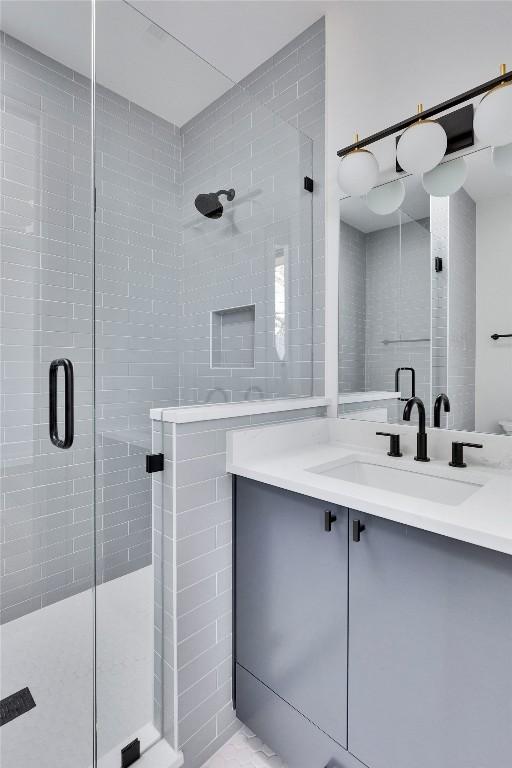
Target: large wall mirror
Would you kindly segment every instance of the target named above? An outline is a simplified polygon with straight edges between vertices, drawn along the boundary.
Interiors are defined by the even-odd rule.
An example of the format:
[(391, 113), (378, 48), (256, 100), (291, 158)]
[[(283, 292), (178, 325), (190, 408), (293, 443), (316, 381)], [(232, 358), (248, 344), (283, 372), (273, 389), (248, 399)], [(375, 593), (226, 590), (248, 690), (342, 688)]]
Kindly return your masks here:
[[(414, 394), (424, 400), (428, 424), (445, 428), (512, 435), (512, 146), (497, 157), (486, 148), (446, 162), (431, 183), (428, 194), (420, 178), (409, 176), (380, 186), (364, 197), (348, 197), (341, 200), (340, 212), (339, 355), (339, 417), (401, 423), (405, 402)], [(435, 399), (441, 394), (447, 395), (451, 410), (434, 409)]]

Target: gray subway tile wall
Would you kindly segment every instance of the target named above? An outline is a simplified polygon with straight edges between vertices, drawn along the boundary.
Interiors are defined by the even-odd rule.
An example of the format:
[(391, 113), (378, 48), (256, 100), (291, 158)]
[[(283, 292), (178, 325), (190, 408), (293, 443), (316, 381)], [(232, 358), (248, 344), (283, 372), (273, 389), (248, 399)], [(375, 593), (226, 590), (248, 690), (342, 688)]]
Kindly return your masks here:
[[(2, 183), (2, 440), (7, 461), (3, 465), (3, 496), (1, 616), (3, 622), (92, 586), (94, 571), (93, 511), (92, 296), (93, 249), (91, 220), (92, 176), (90, 81), (2, 32), (2, 157), (4, 161)], [(177, 128), (98, 85), (96, 95), (96, 435), (96, 481), (97, 581), (112, 579), (151, 563), (151, 484), (143, 462), (151, 440), (149, 409), (155, 405), (175, 405), (178, 401), (177, 317), (179, 313), (176, 247), (180, 239), (178, 205), (180, 185), (181, 139)], [(75, 444), (69, 453), (54, 448), (48, 440), (47, 399), (48, 364), (52, 358), (68, 356), (75, 366)]]
[(432, 355), (434, 395), (445, 391), (451, 399), (451, 412), (443, 416), (445, 425), (451, 429), (474, 431), (475, 427), (475, 366), (476, 344), (476, 204), (463, 189), (447, 198), (432, 198), (431, 209), (434, 254), (443, 257), (443, 271), (435, 275), (433, 283), (433, 346)]
[(152, 552), (151, 480), (145, 471), (145, 454), (151, 449), (151, 428), (148, 416), (151, 407), (178, 405), (178, 373), (177, 328), (179, 309), (177, 252), (180, 242), (181, 140), (178, 128), (99, 85), (96, 90), (96, 184), (97, 196), (96, 227), (96, 432), (97, 436), (96, 501), (98, 576), (100, 581), (111, 579), (151, 563)]
[(339, 392), (364, 391), (366, 386), (366, 252), (365, 236), (363, 232), (341, 220), (340, 221), (340, 276), (339, 299)]
[[(313, 388), (323, 390), (323, 331), (323, 226), (324, 36), (323, 18), (257, 69), (238, 86), (234, 87), (183, 127), (183, 238), (181, 283), (182, 315), (180, 325), (180, 404), (191, 404), (209, 399), (235, 400), (311, 394), (313, 375), (320, 379)], [(215, 370), (210, 365), (210, 312), (255, 304), (254, 343), (254, 370)], [(274, 290), (276, 259), (282, 259), (286, 270), (287, 359), (283, 363), (277, 355), (274, 342), (275, 324)], [(218, 220), (203, 219), (193, 206), (196, 194), (233, 186), (236, 191), (235, 201), (226, 204), (224, 216)], [(303, 176), (314, 174), (316, 187), (313, 197), (303, 189)], [(311, 229), (311, 206), (314, 214), (315, 230)], [(314, 254), (312, 274), (311, 248)]]
[[(420, 222), (410, 222), (365, 234), (343, 222), (340, 226), (341, 279), (340, 284), (340, 331), (339, 378), (342, 392), (359, 391), (393, 391), (395, 386), (395, 371), (397, 367), (412, 366), (416, 372), (416, 392), (424, 401), (428, 416), (431, 405), (430, 363), (431, 311), (431, 274), (433, 270), (428, 219)], [(401, 420), (401, 404), (397, 401), (383, 402), (379, 405), (387, 409), (389, 421), (395, 422)], [(404, 372), (401, 382), (405, 397), (411, 394), (409, 373)], [(359, 406), (340, 406), (340, 412), (362, 411)], [(389, 343), (404, 339), (426, 339), (426, 341)]]
[[(231, 700), (232, 628), (232, 498), (231, 477), (226, 474), (226, 433), (233, 429), (316, 417), (325, 414), (324, 407), (185, 424), (153, 422), (155, 445), (163, 428), (164, 451), (171, 451), (172, 460), (166, 461), (163, 496), (154, 493), (154, 499), (163, 499), (162, 513), (154, 510), (159, 519), (167, 519), (170, 531), (174, 522), (176, 553), (176, 599), (167, 601), (168, 606), (175, 605), (175, 613), (167, 619), (170, 628), (175, 620), (176, 653), (177, 661), (178, 745), (184, 752), (187, 766), (194, 768), (201, 765), (229, 736), (237, 726)], [(167, 538), (164, 558), (172, 569), (172, 542)], [(173, 657), (172, 638), (169, 634), (165, 644), (166, 652)], [(166, 699), (168, 711), (174, 717), (173, 703)], [(164, 713), (165, 722), (170, 717)]]
[[(155, 580), (154, 723), (175, 744), (178, 713), (180, 742), (196, 765), (235, 727), (231, 701), (231, 482), (225, 472), (225, 431), (218, 423), (182, 427), (171, 438), (159, 424), (152, 437), (148, 409), (206, 399), (209, 389), (229, 387), (229, 399), (310, 393), (312, 372), (316, 391), (323, 390), (323, 213), (324, 29), (322, 20), (289, 44), (238, 87), (181, 129), (98, 85), (96, 95), (96, 238), (93, 264), (92, 219), (91, 86), (89, 80), (1, 32), (2, 181), (2, 305), (2, 504), (0, 592), (1, 621), (8, 621), (90, 587), (94, 579), (96, 526), (97, 576), (101, 582), (153, 563)], [(234, 375), (231, 365), (229, 381), (210, 376), (210, 324), (198, 320), (198, 305), (209, 310), (256, 305), (254, 327), (243, 330), (244, 346), (252, 347), (259, 376)], [(47, 377), (50, 359), (67, 355), (74, 361), (76, 380), (76, 432), (73, 450), (61, 452), (48, 442)], [(215, 231), (206, 220), (187, 228), (194, 193), (230, 183), (238, 188), (236, 216), (228, 214)], [(276, 256), (287, 266), (287, 364), (266, 355), (273, 348)], [(93, 268), (96, 280), (96, 484), (93, 445)], [(153, 442), (153, 449), (165, 452), (165, 477), (147, 478), (143, 459)], [(230, 419), (229, 427), (308, 417), (318, 412), (299, 411), (251, 419)], [(314, 197), (302, 189), (302, 175), (314, 175)], [(237, 332), (222, 338), (237, 353)], [(178, 600), (174, 599), (174, 570), (178, 575)], [(175, 680), (179, 687), (179, 711), (175, 707)], [(215, 166), (206, 162), (213, 149)], [(175, 623), (179, 645), (173, 644)]]
[[(93, 579), (93, 521), (92, 300), (92, 156), (90, 136), (91, 84), (68, 69), (0, 31), (2, 176), (0, 180), (1, 202), (1, 381), (0, 385), (2, 461), (1, 504), (0, 622), (10, 621), (91, 586)], [(62, 451), (51, 445), (48, 435), (48, 372), (51, 359), (71, 357), (75, 368), (75, 440), (72, 450)]]
[(452, 405), (448, 423), (451, 429), (474, 431), (475, 427), (475, 371), (476, 349), (476, 204), (463, 188), (449, 198), (448, 206), (449, 224), (448, 298), (448, 391)]
[[(166, 572), (161, 539), (172, 540), (172, 529), (152, 521), (151, 482), (145, 474), (144, 456), (151, 446), (150, 407), (196, 402), (229, 389), (229, 399), (310, 393), (312, 371), (317, 391), (323, 390), (323, 221), (324, 27), (322, 19), (273, 57), (235, 89), (181, 129), (98, 85), (96, 97), (96, 420), (97, 442), (96, 515), (99, 580), (109, 580), (154, 561)], [(91, 84), (86, 78), (1, 32), (2, 180), (2, 305), (2, 496), (0, 621), (8, 621), (92, 586), (94, 576), (92, 294), (93, 262), (92, 221)], [(255, 318), (254, 347), (258, 377), (242, 371), (210, 375), (210, 324), (201, 313), (207, 302), (209, 311), (253, 304), (266, 309)], [(59, 451), (48, 442), (47, 381), (49, 360), (64, 355), (74, 360), (76, 383), (75, 441), (72, 451)], [(212, 505), (212, 514), (220, 514), (230, 490), (215, 461), (202, 477), (175, 489), (182, 510)], [(276, 252), (288, 264), (288, 361), (266, 358), (266, 345), (274, 346), (274, 269)], [(192, 198), (219, 179), (218, 187), (231, 183), (238, 189), (234, 216), (227, 210), (221, 222), (197, 221)], [(160, 676), (173, 675), (172, 659), (159, 653)], [(314, 196), (302, 190), (302, 175), (314, 175)], [(229, 526), (219, 524), (218, 541), (229, 538)], [(173, 621), (162, 609), (161, 634)], [(165, 720), (166, 732), (172, 732), (174, 713)], [(311, 205), (316, 219), (311, 230)]]
[[(448, 198), (431, 197), (430, 208), (430, 213), (432, 240), (432, 257), (434, 261), (436, 257), (442, 258), (442, 270), (438, 272), (434, 271), (432, 277), (432, 391), (434, 401), (438, 394), (448, 392), (448, 286), (449, 260), (449, 246), (448, 237), (449, 233), (448, 210), (449, 202)], [(446, 424), (451, 414), (443, 415)]]

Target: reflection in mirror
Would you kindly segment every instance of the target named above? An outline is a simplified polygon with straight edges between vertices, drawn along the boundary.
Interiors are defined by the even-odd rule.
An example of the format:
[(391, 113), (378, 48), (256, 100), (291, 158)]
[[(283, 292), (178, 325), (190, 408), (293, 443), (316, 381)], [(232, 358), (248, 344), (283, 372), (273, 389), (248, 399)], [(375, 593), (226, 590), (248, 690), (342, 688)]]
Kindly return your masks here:
[[(385, 185), (365, 198), (346, 198), (341, 201), (339, 319), (339, 416), (401, 424), (404, 403), (413, 393), (424, 400), (428, 425), (512, 435), (512, 314), (509, 295), (512, 284), (512, 179), (507, 162), (487, 148), (444, 163), (436, 177), (422, 180), (412, 176), (402, 179), (405, 191), (402, 202), (396, 182)], [(449, 396), (449, 412), (443, 399), (434, 411), (434, 402), (442, 392)], [(396, 211), (391, 212), (393, 200), (397, 201)]]

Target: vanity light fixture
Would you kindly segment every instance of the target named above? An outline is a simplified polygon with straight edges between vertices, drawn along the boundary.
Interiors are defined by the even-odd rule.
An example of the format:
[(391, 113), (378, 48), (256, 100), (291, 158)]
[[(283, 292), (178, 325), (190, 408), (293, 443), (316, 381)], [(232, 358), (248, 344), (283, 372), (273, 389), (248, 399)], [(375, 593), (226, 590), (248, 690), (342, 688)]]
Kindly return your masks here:
[(400, 138), (397, 147), (397, 159), (401, 167), (406, 171), (412, 174), (419, 175), (429, 171), (437, 166), (444, 156), (447, 148), (447, 136), (445, 130), (438, 122), (423, 118), (423, 104), (418, 104), (417, 113), (419, 118), (416, 123), (406, 129)]
[(446, 197), (452, 195), (462, 187), (466, 180), (468, 172), (467, 162), (463, 156), (441, 164), (423, 175), (422, 182), (424, 188), (427, 193), (434, 197)]
[[(474, 127), (477, 138), (484, 144), (494, 146), (502, 146), (512, 142), (512, 85), (510, 81), (503, 80), (489, 91), (482, 99), (475, 112)], [(506, 77), (506, 65), (502, 64), (500, 68), (500, 76)]]
[(506, 144), (506, 145), (494, 147), (492, 151), (492, 159), (494, 166), (498, 172), (512, 177), (512, 143)]
[[(360, 195), (370, 191), (374, 184), (369, 183), (378, 167), (374, 157), (355, 158), (360, 162), (354, 162), (354, 155), (359, 151), (390, 136), (403, 133), (398, 142), (398, 158), (401, 168), (413, 173), (423, 174), (433, 169), (442, 159), (443, 155), (439, 156), (440, 149), (444, 144), (446, 153), (459, 151), (473, 144), (473, 104), (466, 104), (485, 94), (477, 110), (479, 136), (480, 140), (494, 118), (498, 121), (490, 127), (492, 135), (485, 135), (490, 145), (497, 147), (512, 143), (512, 87), (512, 73), (502, 65), (500, 75), (434, 106), (420, 111), (420, 115), (416, 114), (363, 139), (356, 138), (355, 142), (338, 150), (337, 154), (342, 160), (338, 172), (338, 180), (345, 193)], [(439, 124), (430, 119), (445, 112), (438, 120), (450, 125), (448, 145), (445, 144), (447, 132), (443, 126), (431, 127)], [(366, 176), (365, 183), (353, 178), (355, 172), (359, 173), (359, 167)], [(418, 151), (423, 145), (429, 157), (418, 157)], [(455, 112), (450, 111), (464, 104), (464, 108)], [(351, 163), (345, 167), (345, 160), (351, 156)], [(465, 116), (460, 127), (458, 116)], [(451, 125), (452, 115), (455, 124)], [(452, 127), (456, 131), (451, 135)], [(357, 192), (350, 191), (357, 188)]]
[[(374, 186), (377, 180), (379, 171), (378, 163), (373, 153), (365, 149), (356, 148), (344, 155), (339, 164), (337, 177), (340, 188), (347, 194), (354, 196), (362, 196), (371, 190)], [(356, 144), (360, 141), (357, 132), (354, 138)]]
[(406, 191), (405, 186), (402, 180), (396, 180), (389, 183), (373, 188), (366, 196), (366, 203), (369, 209), (374, 213), (380, 215), (390, 215), (399, 209), (404, 200)]

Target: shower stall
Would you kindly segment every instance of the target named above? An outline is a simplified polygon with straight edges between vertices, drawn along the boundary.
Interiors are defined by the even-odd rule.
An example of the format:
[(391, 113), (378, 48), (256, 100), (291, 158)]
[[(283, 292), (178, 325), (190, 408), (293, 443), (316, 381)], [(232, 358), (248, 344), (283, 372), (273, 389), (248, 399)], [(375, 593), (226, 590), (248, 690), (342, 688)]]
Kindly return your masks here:
[(321, 106), (308, 119), (309, 106), (277, 85), (290, 69), (290, 52), (300, 50), (313, 67), (315, 29), (294, 47), (281, 50), (237, 85), (172, 36), (172, 32), (124, 0), (57, 2), (2, 0), (0, 7), (1, 120), (0, 387), (0, 762), (3, 768), (112, 768), (131, 764), (140, 749), (150, 765), (169, 768), (180, 764), (172, 642), (172, 544), (157, 504), (152, 505), (151, 475), (146, 473), (146, 455), (152, 452), (150, 408), (312, 395), (315, 364), (315, 341), (323, 335), (317, 275), (321, 275), (320, 226), (313, 228), (314, 195), (309, 178), (321, 184)]

